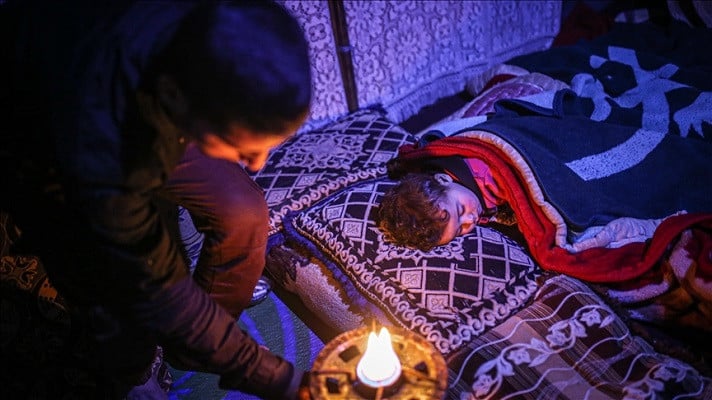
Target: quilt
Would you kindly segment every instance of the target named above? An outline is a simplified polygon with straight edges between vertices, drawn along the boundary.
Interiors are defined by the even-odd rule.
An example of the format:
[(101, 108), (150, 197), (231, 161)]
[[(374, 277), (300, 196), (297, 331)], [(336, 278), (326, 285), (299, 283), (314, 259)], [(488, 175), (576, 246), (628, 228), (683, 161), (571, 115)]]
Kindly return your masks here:
[(547, 280), (536, 294), (534, 303), (446, 358), (450, 367), (448, 399), (662, 399), (685, 398), (706, 399), (712, 395), (711, 379), (702, 375), (688, 364), (655, 351), (650, 344), (630, 332), (624, 322), (581, 281), (561, 275)]
[[(674, 237), (690, 225), (708, 226), (712, 207), (712, 171), (709, 167), (712, 147), (712, 56), (690, 51), (695, 44), (701, 47), (712, 38), (712, 31), (673, 24), (668, 33), (653, 25), (618, 24), (610, 33), (593, 42), (558, 48), (515, 58), (511, 63), (527, 70), (539, 72), (569, 84), (571, 89), (542, 93), (528, 98), (499, 100), (487, 121), (468, 127), (454, 125), (458, 131), (442, 133), (451, 136), (422, 146), (406, 145), (400, 149), (399, 158), (406, 160), (453, 155), (486, 158), (497, 175), (499, 185), (508, 188), (520, 187), (521, 191), (510, 189), (509, 202), (520, 211), (517, 216), (536, 258), (545, 267), (593, 282), (619, 282), (636, 278), (645, 273)], [(649, 221), (648, 226), (639, 223), (636, 228), (658, 232), (651, 243), (633, 241), (601, 253), (598, 245), (588, 249), (572, 246), (571, 242), (599, 232), (609, 223), (624, 228), (621, 218)], [(587, 268), (588, 256), (599, 261), (603, 257), (612, 257), (614, 269)], [(643, 246), (651, 258), (640, 264)], [(625, 232), (613, 232), (614, 239), (625, 239)], [(637, 247), (635, 259), (627, 259), (633, 247)]]
[(533, 258), (543, 268), (587, 281), (606, 284), (605, 294), (618, 303), (636, 304), (635, 317), (647, 320), (669, 320), (709, 332), (712, 319), (712, 171), (709, 167), (712, 153), (712, 58), (708, 52), (694, 51), (712, 40), (712, 30), (673, 24), (665, 29), (649, 24), (616, 24), (610, 33), (591, 41), (517, 57), (508, 63), (510, 72), (543, 74), (568, 86), (550, 91), (536, 91), (517, 99), (498, 99), (485, 118), (466, 118), (434, 128), (445, 138), (424, 144), (403, 146), (398, 155), (403, 160), (455, 155), (480, 158), (488, 162), (514, 211)]

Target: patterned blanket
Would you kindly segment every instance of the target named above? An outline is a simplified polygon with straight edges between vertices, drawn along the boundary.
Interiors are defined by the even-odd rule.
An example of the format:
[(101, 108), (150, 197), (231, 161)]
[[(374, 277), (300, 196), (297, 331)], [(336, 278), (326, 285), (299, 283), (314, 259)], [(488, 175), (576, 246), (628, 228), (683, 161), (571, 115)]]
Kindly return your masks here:
[(657, 352), (645, 341), (631, 333), (621, 319), (582, 282), (565, 276), (559, 276), (546, 281), (537, 293), (533, 303), (483, 335), (474, 339), (458, 351), (447, 356), (447, 362), (450, 367), (448, 399), (628, 399), (663, 399), (682, 398), (705, 399), (712, 397), (712, 380), (685, 363)]
[[(712, 151), (712, 53), (701, 51), (712, 39), (712, 30), (673, 23), (666, 29), (650, 24), (617, 24), (611, 32), (592, 41), (518, 57), (509, 62), (530, 71), (536, 71), (569, 84), (572, 90), (558, 92), (546, 109), (516, 101), (499, 103), (497, 115), (505, 120), (493, 129), (501, 135), (507, 130), (500, 127), (518, 124), (523, 127), (507, 137), (536, 167), (537, 178), (542, 180), (550, 199), (562, 213), (572, 229), (603, 224), (621, 216), (640, 218), (662, 218), (678, 211), (703, 212), (712, 210), (712, 170), (708, 166)], [(515, 116), (528, 116), (522, 120), (512, 121)]]
[[(623, 282), (637, 278), (649, 271), (667, 251), (668, 247), (683, 230), (696, 226), (705, 229), (712, 229), (712, 213), (691, 213), (672, 216), (659, 223), (650, 242), (632, 242), (617, 248), (595, 247), (572, 253), (563, 245), (568, 235), (567, 228), (557, 209), (546, 196), (549, 188), (540, 184), (534, 172), (536, 165), (529, 166), (508, 143), (492, 133), (481, 130), (473, 130), (454, 137), (447, 137), (418, 148), (408, 145), (401, 148), (399, 157), (407, 160), (453, 155), (484, 160), (491, 168), (496, 182), (500, 185), (516, 215), (519, 227), (525, 238), (533, 257), (545, 269), (566, 274), (591, 282)], [(701, 258), (700, 268), (706, 276), (712, 276), (712, 261)], [(701, 236), (701, 248), (707, 248), (710, 237)], [(575, 186), (567, 186), (565, 190), (574, 191), (580, 190)]]
[(693, 326), (709, 332), (712, 320), (712, 169), (708, 168), (712, 150), (712, 53), (697, 51), (712, 41), (712, 31), (672, 24), (667, 30), (647, 24), (619, 24), (608, 34), (597, 39), (515, 58), (509, 63), (525, 73), (539, 73), (566, 84), (569, 88), (536, 93), (519, 99), (476, 99), (475, 103), (495, 103), (486, 122), (472, 117), (434, 127), (447, 137), (420, 147), (404, 146), (399, 153), (402, 159), (454, 155), (483, 158), (491, 166), (498, 183), (504, 187), (533, 257), (543, 268), (593, 282), (606, 283), (606, 294), (615, 301), (635, 307), (635, 317), (644, 320), (669, 320), (680, 326)]
[(570, 88), (540, 93), (518, 99), (505, 99), (497, 102), (487, 121), (467, 126), (467, 119), (437, 127), (447, 137), (419, 148), (404, 145), (399, 154), (401, 159), (453, 155), (480, 157), (488, 162), (497, 175), (498, 182), (509, 190), (509, 199), (536, 259), (543, 267), (594, 282), (622, 282), (637, 278), (649, 271), (681, 231), (691, 226), (708, 226), (712, 204), (712, 114), (712, 53), (696, 51), (712, 41), (712, 30), (673, 23), (666, 29), (650, 24), (616, 24), (611, 32), (594, 40), (517, 57), (507, 63), (525, 71), (540, 73), (565, 84)]

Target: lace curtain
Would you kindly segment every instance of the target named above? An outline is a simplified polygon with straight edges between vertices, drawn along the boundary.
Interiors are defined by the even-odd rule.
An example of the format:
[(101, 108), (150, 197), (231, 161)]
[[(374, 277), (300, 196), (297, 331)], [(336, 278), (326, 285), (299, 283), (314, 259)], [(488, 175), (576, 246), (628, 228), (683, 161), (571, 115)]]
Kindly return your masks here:
[[(419, 109), (440, 99), (464, 90), (467, 81), (482, 74), (489, 68), (514, 56), (548, 47), (560, 28), (561, 1), (512, 1), (408, 0), (343, 0), (352, 55), (359, 106), (363, 108), (380, 104), (387, 110), (391, 121), (401, 122), (416, 113)], [(348, 112), (329, 14), (327, 0), (284, 0), (283, 3), (301, 22), (311, 47), (314, 99), (307, 127), (318, 126)]]

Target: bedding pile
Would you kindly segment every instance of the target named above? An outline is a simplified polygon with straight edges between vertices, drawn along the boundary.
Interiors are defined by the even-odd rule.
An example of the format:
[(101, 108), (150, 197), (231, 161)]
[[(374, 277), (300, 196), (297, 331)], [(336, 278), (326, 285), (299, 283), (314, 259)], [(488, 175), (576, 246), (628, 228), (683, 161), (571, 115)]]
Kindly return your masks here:
[[(609, 33), (586, 41), (516, 57), (463, 84), (475, 99), (425, 132), (414, 134), (388, 119), (386, 110), (376, 107), (358, 110), (323, 126), (295, 136), (271, 153), (264, 169), (252, 176), (265, 192), (270, 218), (266, 271), (279, 288), (294, 295), (311, 314), (306, 324), (320, 322), (318, 333), (325, 342), (343, 332), (367, 325), (399, 326), (422, 335), (445, 357), (448, 367), (447, 399), (552, 398), (570, 399), (673, 398), (711, 399), (712, 395), (712, 352), (708, 343), (712, 328), (712, 116), (712, 52), (705, 51), (712, 41), (712, 30), (673, 23), (665, 28), (647, 23), (613, 25)], [(396, 183), (387, 176), (386, 163), (396, 156), (414, 160), (445, 155), (477, 156), (489, 164), (517, 216), (516, 232), (485, 226), (427, 252), (389, 244), (374, 218), (383, 194)], [(75, 360), (76, 328), (69, 326), (63, 300), (45, 277), (37, 258), (6, 254), (15, 234), (0, 214), (0, 262), (3, 306), (3, 328), (16, 337), (44, 338), (48, 348), (35, 348), (28, 339), (20, 349), (30, 371), (48, 354)], [(82, 375), (51, 373), (78, 384), (86, 397), (96, 397)], [(61, 345), (70, 351), (56, 354), (57, 336), (73, 339)], [(50, 327), (28, 325), (37, 319)], [(54, 386), (38, 386), (49, 394)]]
[[(400, 157), (417, 158), (456, 154), (479, 157), (493, 164), (501, 186), (510, 191), (510, 201), (518, 210), (519, 224), (535, 259), (542, 267), (592, 282), (617, 283), (605, 290), (612, 299), (629, 305), (653, 300), (654, 306), (643, 304), (635, 311), (637, 317), (649, 320), (668, 320), (708, 331), (712, 317), (712, 264), (710, 259), (712, 216), (712, 171), (707, 167), (712, 156), (712, 105), (710, 95), (712, 88), (712, 58), (708, 53), (691, 51), (712, 40), (710, 29), (694, 29), (675, 23), (666, 31), (649, 24), (618, 24), (609, 34), (593, 41), (514, 58), (504, 71), (522, 74), (515, 79), (499, 76), (500, 83), (482, 93), (460, 116), (471, 117), (480, 104), (493, 104), (488, 121), (467, 126), (471, 118), (444, 125), (440, 133), (450, 137), (421, 148), (403, 146)], [(515, 81), (533, 73), (546, 74), (550, 79), (565, 83), (570, 87), (554, 91), (543, 91), (507, 100), (505, 87), (518, 85)]]
[[(316, 317), (332, 329), (328, 338), (368, 323), (403, 327), (425, 336), (447, 359), (449, 370), (448, 398), (671, 398), (679, 395), (702, 399), (712, 397), (710, 357), (697, 340), (666, 348), (665, 342), (631, 329), (632, 320), (665, 325), (702, 339), (711, 333), (712, 275), (710, 265), (712, 234), (711, 174), (709, 84), (710, 69), (709, 55), (677, 48), (689, 46), (690, 36), (669, 38), (677, 34), (712, 39), (691, 29), (673, 28), (666, 31), (639, 24), (614, 28), (610, 37), (522, 56), (494, 68), (472, 101), (433, 129), (448, 137), (424, 144), (422, 136), (410, 134), (388, 120), (380, 110), (360, 110), (324, 128), (299, 135), (270, 157), (267, 169), (254, 177), (265, 188), (273, 216), (267, 267), (276, 284), (296, 295)], [(395, 183), (386, 176), (385, 162), (394, 157), (438, 156), (447, 153), (481, 157), (496, 170), (496, 178), (506, 189), (524, 241), (516, 241), (505, 232), (484, 226), (428, 252), (398, 247), (388, 242), (377, 227), (375, 213), (384, 192)], [(642, 38), (643, 46), (616, 41), (616, 36)], [(653, 47), (662, 43), (668, 50)]]

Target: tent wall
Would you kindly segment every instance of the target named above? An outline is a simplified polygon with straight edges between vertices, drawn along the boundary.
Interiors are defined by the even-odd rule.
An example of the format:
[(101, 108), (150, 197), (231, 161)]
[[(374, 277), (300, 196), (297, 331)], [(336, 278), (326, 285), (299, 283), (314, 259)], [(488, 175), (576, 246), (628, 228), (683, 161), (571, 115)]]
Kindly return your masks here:
[(383, 106), (393, 121), (400, 122), (411, 116), (424, 106), (464, 90), (466, 81), (476, 78), (493, 66), (514, 56), (548, 47), (560, 28), (561, 1), (505, 1), (379, 0), (339, 0), (342, 6), (349, 46), (345, 48), (342, 38), (338, 45), (334, 34), (340, 29), (337, 21), (333, 21), (327, 0), (286, 0), (282, 2), (302, 23), (310, 45), (314, 78), (314, 100), (308, 125), (316, 126), (350, 112), (346, 91), (340, 67), (339, 57), (350, 56), (356, 90), (350, 90), (350, 96), (355, 97), (356, 107)]

